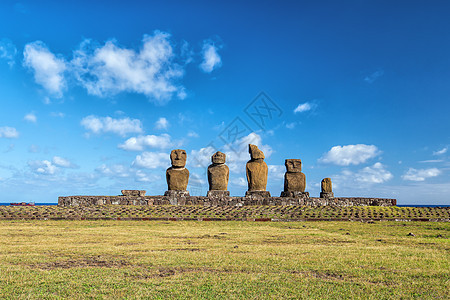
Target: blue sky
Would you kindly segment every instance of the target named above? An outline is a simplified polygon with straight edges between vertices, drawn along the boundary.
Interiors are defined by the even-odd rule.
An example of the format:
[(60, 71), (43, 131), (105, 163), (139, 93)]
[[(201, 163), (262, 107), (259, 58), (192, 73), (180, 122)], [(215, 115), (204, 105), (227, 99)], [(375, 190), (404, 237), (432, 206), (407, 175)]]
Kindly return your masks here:
[(56, 202), (59, 195), (116, 195), (123, 189), (145, 189), (149, 195), (163, 194), (166, 189), (165, 170), (170, 164), (170, 149), (181, 148), (188, 152), (188, 168), (191, 174), (188, 190), (194, 195), (204, 195), (208, 189), (206, 170), (212, 153), (218, 150), (225, 152), (230, 170), (229, 189), (232, 195), (243, 195), (246, 189), (245, 164), (248, 159), (247, 143), (257, 144), (265, 153), (269, 171), (268, 190), (277, 197), (283, 189), (284, 162), (285, 158), (301, 158), (307, 180), (307, 189), (313, 197), (319, 195), (321, 178), (332, 177), (335, 196), (397, 197), (399, 204), (450, 204), (450, 101), (450, 3), (436, 0), (432, 4), (421, 1), (288, 1), (281, 3), (274, 1), (220, 1), (154, 1), (146, 3), (141, 1), (1, 1), (0, 6), (0, 154), (0, 202), (21, 201)]

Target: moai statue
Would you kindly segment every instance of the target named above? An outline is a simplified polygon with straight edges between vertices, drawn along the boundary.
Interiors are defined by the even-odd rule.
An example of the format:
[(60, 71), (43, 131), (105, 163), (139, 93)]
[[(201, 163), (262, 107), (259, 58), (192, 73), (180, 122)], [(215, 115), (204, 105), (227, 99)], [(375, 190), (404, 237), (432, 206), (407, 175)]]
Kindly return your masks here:
[(246, 173), (248, 184), (248, 191), (246, 192), (246, 196), (252, 196), (252, 195), (265, 197), (270, 197), (270, 193), (266, 189), (267, 183), (268, 169), (267, 165), (264, 161), (265, 156), (262, 151), (258, 149), (256, 145), (249, 144), (249, 151), (251, 158), (246, 165)]
[[(187, 155), (185, 150), (177, 149), (171, 151), (170, 157), (172, 166), (166, 170), (166, 178), (168, 186), (168, 191), (166, 191), (165, 196), (172, 196), (177, 197), (182, 196), (186, 197), (189, 196), (189, 191), (188, 193), (187, 188), (189, 177), (189, 171), (185, 167)], [(172, 204), (179, 204), (177, 203), (172, 203), (172, 199), (171, 201)]]
[(334, 194), (332, 191), (332, 183), (330, 178), (324, 178), (321, 183), (321, 189), (320, 198), (334, 198)]
[(229, 169), (227, 165), (225, 165), (226, 155), (219, 151), (212, 155), (211, 159), (212, 163), (208, 168), (207, 173), (208, 174), (209, 190), (206, 197), (218, 197), (229, 196), (229, 191), (227, 191), (227, 187), (229, 178)]
[(284, 178), (284, 190), (281, 194), (281, 197), (309, 197), (309, 193), (305, 192), (306, 184), (306, 178), (305, 174), (301, 172), (302, 168), (302, 163), (300, 159), (285, 159), (286, 172)]

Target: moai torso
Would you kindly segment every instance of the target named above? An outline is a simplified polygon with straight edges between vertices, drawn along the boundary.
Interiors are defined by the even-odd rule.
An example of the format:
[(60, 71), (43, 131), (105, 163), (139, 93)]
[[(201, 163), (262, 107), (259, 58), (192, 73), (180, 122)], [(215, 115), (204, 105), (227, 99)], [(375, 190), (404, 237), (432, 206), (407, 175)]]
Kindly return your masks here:
[(187, 190), (188, 181), (189, 177), (189, 172), (186, 168), (182, 168), (182, 169), (171, 167), (167, 169), (166, 174), (166, 178), (168, 186), (168, 190), (184, 191)]
[(186, 154), (185, 150), (177, 149), (172, 151), (170, 156), (172, 164), (172, 167), (168, 168), (166, 172), (166, 178), (168, 186), (168, 190), (183, 191), (187, 190), (187, 188), (189, 177), (189, 171), (185, 168), (186, 160)]
[(212, 164), (208, 168), (208, 174), (209, 190), (211, 191), (215, 190), (222, 191), (226, 191), (228, 183), (229, 177), (229, 168), (225, 164), (225, 154), (221, 152), (216, 152), (212, 157)]
[(251, 156), (251, 160), (247, 162), (246, 167), (246, 172), (248, 184), (248, 191), (265, 191), (266, 189), (267, 183), (268, 169), (267, 165), (264, 161), (264, 155), (262, 151), (258, 149), (256, 145), (249, 145), (249, 152)]
[(332, 183), (330, 178), (324, 178), (321, 183), (321, 189), (322, 193), (332, 193)]
[(286, 159), (285, 162), (286, 170), (284, 184), (284, 192), (304, 192), (306, 187), (306, 178), (305, 174), (301, 172), (301, 159)]

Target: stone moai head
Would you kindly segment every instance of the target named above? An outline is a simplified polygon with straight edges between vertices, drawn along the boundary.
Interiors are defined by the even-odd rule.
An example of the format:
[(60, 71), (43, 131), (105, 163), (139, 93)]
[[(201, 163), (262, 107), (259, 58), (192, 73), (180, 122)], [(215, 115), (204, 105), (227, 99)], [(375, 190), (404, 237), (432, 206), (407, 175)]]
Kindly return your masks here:
[(323, 193), (332, 193), (332, 183), (330, 178), (324, 178), (321, 183), (321, 189)]
[(172, 150), (170, 156), (172, 167), (180, 168), (185, 167), (187, 156), (186, 151), (181, 149), (174, 149), (176, 150)]
[(224, 164), (226, 159), (226, 154), (223, 153), (219, 151), (218, 151), (212, 155), (211, 160), (213, 164)]
[(264, 154), (261, 150), (260, 151), (256, 145), (249, 144), (249, 151), (251, 158), (251, 160), (263, 159), (265, 158)]
[(301, 159), (286, 159), (285, 161), (286, 171), (289, 173), (300, 173), (302, 169), (302, 164)]

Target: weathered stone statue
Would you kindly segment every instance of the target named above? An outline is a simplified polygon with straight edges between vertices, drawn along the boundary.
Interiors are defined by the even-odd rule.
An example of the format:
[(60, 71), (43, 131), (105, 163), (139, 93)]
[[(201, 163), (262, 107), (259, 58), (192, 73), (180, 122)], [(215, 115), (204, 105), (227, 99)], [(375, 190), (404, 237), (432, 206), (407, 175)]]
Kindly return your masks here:
[[(185, 150), (177, 149), (171, 151), (170, 157), (172, 166), (166, 170), (166, 178), (168, 186), (168, 191), (166, 191), (165, 196), (179, 197), (181, 196), (185, 197), (189, 196), (189, 191), (188, 193), (187, 188), (189, 177), (189, 171), (185, 167), (187, 155)], [(177, 203), (172, 203), (173, 201), (171, 199), (171, 204), (179, 204)]]
[(248, 184), (248, 191), (246, 192), (246, 196), (250, 196), (255, 195), (265, 197), (270, 197), (270, 192), (266, 191), (268, 171), (268, 167), (264, 160), (265, 157), (262, 151), (258, 149), (256, 145), (249, 144), (249, 151), (251, 158), (246, 165), (246, 173)]
[(207, 174), (208, 174), (209, 190), (207, 194), (208, 197), (215, 196), (229, 196), (229, 191), (227, 191), (227, 187), (229, 178), (229, 169), (227, 165), (225, 165), (226, 156), (223, 152), (218, 151), (211, 156), (212, 164), (208, 167)]
[(305, 193), (306, 183), (306, 178), (305, 174), (301, 172), (302, 168), (302, 163), (300, 159), (285, 159), (286, 172), (284, 178), (284, 190), (281, 194), (281, 197), (294, 197), (309, 196), (309, 194)]
[(334, 197), (334, 193), (332, 191), (332, 183), (330, 178), (324, 178), (321, 183), (321, 190), (320, 197), (323, 198), (332, 198)]

